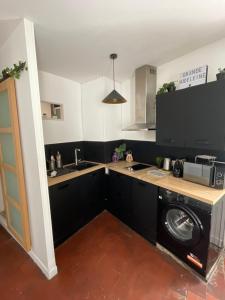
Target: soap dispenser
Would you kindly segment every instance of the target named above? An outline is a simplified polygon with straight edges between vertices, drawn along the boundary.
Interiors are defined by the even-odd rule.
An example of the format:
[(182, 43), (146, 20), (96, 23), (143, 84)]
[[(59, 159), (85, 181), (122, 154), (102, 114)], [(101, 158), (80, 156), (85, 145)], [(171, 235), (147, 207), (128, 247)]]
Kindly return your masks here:
[(61, 169), (63, 166), (62, 167), (62, 162), (61, 155), (59, 151), (57, 151), (56, 159), (56, 163), (57, 169)]

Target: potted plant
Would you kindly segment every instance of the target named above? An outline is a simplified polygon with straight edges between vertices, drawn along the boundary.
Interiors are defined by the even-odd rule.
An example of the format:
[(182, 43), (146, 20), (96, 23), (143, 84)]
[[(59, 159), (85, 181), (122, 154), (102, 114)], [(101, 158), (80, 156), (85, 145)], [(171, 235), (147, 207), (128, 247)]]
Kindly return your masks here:
[(225, 79), (225, 68), (221, 69), (223, 68), (219, 68), (218, 71), (220, 72), (216, 74), (217, 81), (218, 80), (220, 80)]
[(172, 92), (176, 90), (176, 87), (174, 82), (171, 82), (167, 84), (167, 88), (168, 92)]
[(21, 74), (24, 70), (27, 70), (27, 67), (26, 62), (19, 61), (18, 65), (16, 64), (14, 64), (12, 68), (7, 67), (4, 69), (2, 71), (0, 75), (0, 82), (4, 81), (5, 80), (10, 77), (17, 79), (19, 79)]
[(119, 160), (120, 160), (124, 159), (124, 155), (126, 151), (126, 144), (124, 143), (119, 146), (120, 147), (115, 148), (115, 152), (117, 155)]
[(176, 90), (175, 82), (171, 81), (173, 82), (165, 83), (164, 83), (162, 87), (160, 87), (157, 93), (157, 95), (163, 94), (168, 92), (172, 92)]

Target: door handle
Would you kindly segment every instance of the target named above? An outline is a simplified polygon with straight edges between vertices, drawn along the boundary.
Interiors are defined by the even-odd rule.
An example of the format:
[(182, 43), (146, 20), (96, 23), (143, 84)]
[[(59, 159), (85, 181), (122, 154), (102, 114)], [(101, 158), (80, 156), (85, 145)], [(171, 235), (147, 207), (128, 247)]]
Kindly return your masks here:
[(208, 140), (206, 139), (196, 139), (195, 142), (196, 144), (200, 144), (201, 146), (201, 144), (204, 145), (209, 145), (210, 144)]
[(171, 144), (172, 144), (176, 141), (172, 138), (166, 138), (168, 139), (164, 139), (164, 142)]

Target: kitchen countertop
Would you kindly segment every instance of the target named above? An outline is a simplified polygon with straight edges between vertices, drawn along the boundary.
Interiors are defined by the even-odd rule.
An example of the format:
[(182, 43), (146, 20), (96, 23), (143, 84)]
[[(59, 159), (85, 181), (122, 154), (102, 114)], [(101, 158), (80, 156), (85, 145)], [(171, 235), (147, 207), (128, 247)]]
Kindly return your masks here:
[(116, 163), (99, 164), (85, 170), (73, 172), (68, 174), (57, 177), (51, 178), (48, 177), (48, 185), (51, 186), (70, 179), (95, 171), (99, 169), (107, 167), (108, 169), (113, 170), (125, 175), (133, 177), (158, 186), (193, 198), (202, 201), (211, 205), (215, 204), (221, 197), (225, 195), (225, 190), (219, 190), (208, 187), (187, 181), (181, 178), (177, 178), (173, 176), (170, 172), (164, 172), (166, 175), (162, 177), (152, 175), (148, 173), (149, 170), (156, 169), (157, 171), (157, 167), (151, 167), (141, 170), (133, 172), (129, 171), (126, 167), (130, 167), (138, 162), (129, 163), (125, 161), (120, 161)]
[(52, 186), (59, 183), (81, 176), (100, 169), (105, 168), (106, 165), (105, 164), (97, 163), (97, 165), (86, 169), (81, 171), (76, 171), (63, 175), (56, 177), (48, 177), (48, 186)]

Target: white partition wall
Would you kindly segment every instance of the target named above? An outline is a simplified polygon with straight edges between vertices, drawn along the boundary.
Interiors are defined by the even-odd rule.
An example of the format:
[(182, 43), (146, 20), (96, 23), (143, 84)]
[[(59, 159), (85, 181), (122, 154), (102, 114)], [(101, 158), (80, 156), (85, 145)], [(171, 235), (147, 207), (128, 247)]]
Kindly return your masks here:
[(51, 221), (46, 173), (43, 135), (41, 114), (38, 75), (37, 68), (35, 43), (33, 23), (25, 19), (21, 21), (2, 46), (0, 44), (0, 70), (8, 66), (11, 66), (21, 60), (26, 61), (28, 66), (28, 71), (23, 73), (20, 79), (16, 81), (16, 88), (21, 138), (25, 177), (30, 222), (31, 238), (31, 250), (29, 254), (41, 269), (47, 278), (52, 278), (57, 272), (57, 268), (55, 262), (54, 248), (53, 243)]

